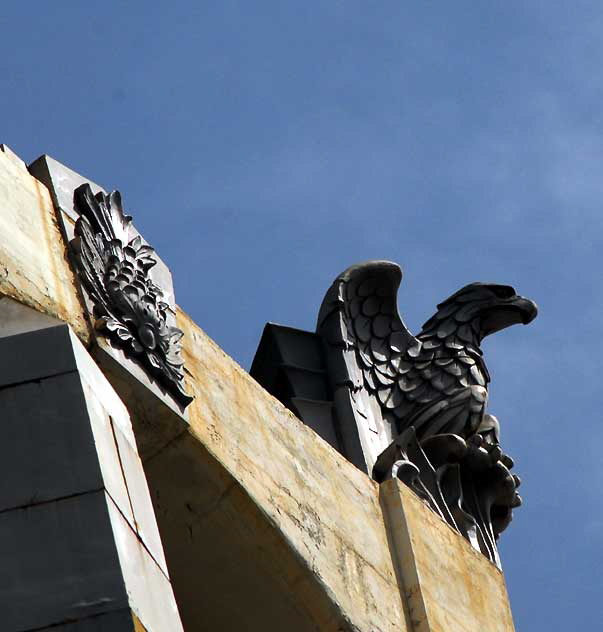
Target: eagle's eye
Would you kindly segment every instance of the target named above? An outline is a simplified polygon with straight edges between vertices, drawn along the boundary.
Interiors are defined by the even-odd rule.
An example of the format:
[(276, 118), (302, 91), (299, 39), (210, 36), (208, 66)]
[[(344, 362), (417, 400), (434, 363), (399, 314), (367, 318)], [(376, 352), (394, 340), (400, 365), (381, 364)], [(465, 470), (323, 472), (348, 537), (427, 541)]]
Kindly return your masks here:
[(517, 294), (515, 290), (512, 286), (494, 285), (496, 286), (491, 286), (491, 290), (497, 298), (504, 299), (508, 299), (513, 297)]

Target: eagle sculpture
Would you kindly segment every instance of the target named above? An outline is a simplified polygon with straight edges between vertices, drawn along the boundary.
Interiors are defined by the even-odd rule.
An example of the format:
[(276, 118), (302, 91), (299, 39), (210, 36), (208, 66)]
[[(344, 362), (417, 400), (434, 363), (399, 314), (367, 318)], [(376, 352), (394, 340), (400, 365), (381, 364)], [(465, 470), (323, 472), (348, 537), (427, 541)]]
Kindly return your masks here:
[(493, 561), (498, 563), (495, 540), (511, 519), (511, 509), (522, 502), (516, 491), (520, 479), (508, 472), (514, 463), (500, 449), (498, 420), (486, 411), (490, 378), (480, 346), (484, 337), (514, 324), (531, 322), (537, 316), (537, 306), (534, 302), (517, 294), (512, 286), (487, 283), (470, 283), (436, 306), (437, 310), (416, 336), (411, 334), (398, 313), (397, 292), (403, 275), (400, 266), (387, 261), (371, 261), (350, 267), (337, 278), (325, 296), (318, 318), (317, 332), (323, 341), (335, 401), (341, 402), (343, 390), (358, 425), (364, 420), (372, 421), (361, 439), (364, 453), (374, 452), (368, 462), (373, 464), (372, 472), (377, 481), (394, 474), (411, 484), (441, 515)]

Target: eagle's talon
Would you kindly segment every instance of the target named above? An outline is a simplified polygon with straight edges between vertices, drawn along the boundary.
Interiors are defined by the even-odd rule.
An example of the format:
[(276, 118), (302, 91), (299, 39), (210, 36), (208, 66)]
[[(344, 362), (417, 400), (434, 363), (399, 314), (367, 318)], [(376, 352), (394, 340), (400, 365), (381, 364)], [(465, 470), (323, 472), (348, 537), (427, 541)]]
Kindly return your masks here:
[(484, 442), (484, 438), (482, 435), (478, 434), (473, 434), (469, 439), (470, 440), (471, 444), (478, 448), (482, 446)]
[(509, 470), (513, 468), (514, 466), (514, 460), (509, 456), (505, 454), (503, 454), (500, 459), (500, 460)]
[(501, 447), (499, 445), (495, 445), (490, 449), (489, 454), (492, 463), (494, 464), (498, 462), (501, 458), (503, 454)]

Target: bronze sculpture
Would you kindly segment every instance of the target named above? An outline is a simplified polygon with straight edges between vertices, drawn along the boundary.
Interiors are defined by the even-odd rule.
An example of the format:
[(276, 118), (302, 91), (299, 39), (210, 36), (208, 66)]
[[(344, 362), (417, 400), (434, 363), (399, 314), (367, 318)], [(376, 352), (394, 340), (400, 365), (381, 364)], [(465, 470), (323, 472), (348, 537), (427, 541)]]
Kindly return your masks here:
[[(522, 503), (517, 491), (520, 480), (509, 472), (514, 462), (503, 453), (499, 443), (499, 427), (497, 419), (485, 412), (490, 378), (479, 346), (484, 337), (513, 324), (531, 322), (537, 314), (536, 303), (518, 295), (511, 286), (475, 282), (466, 286), (438, 305), (437, 311), (425, 324), (417, 336), (411, 335), (398, 314), (396, 294), (403, 274), (398, 265), (385, 261), (371, 261), (349, 268), (337, 278), (325, 296), (318, 319), (317, 333), (322, 340), (326, 365), (340, 424), (356, 419), (363, 451), (374, 456), (366, 461), (373, 464), (372, 475), (379, 481), (391, 476), (400, 477), (452, 526), (495, 563), (499, 563), (496, 545), (497, 537), (510, 521), (512, 509)], [(362, 430), (366, 419), (369, 431)]]

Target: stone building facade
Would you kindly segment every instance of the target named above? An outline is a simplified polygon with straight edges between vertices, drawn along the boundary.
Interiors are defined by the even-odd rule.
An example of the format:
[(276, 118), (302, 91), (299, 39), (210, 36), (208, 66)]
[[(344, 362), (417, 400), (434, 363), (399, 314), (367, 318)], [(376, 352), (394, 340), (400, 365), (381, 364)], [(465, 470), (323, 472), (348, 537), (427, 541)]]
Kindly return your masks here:
[(76, 272), (69, 245), (77, 234), (78, 209), (73, 206), (73, 191), (84, 183), (96, 194), (101, 188), (45, 155), (28, 167), (4, 145), (0, 149), (0, 420), (5, 430), (0, 463), (1, 629), (7, 632), (126, 632), (278, 631), (299, 632), (511, 632), (513, 624), (502, 572), (434, 513), (407, 487), (395, 479), (378, 484), (266, 391), (215, 344), (175, 303), (168, 270), (157, 256), (153, 279), (163, 287), (167, 326), (181, 331), (182, 391), (193, 399), (188, 404), (160, 375), (99, 330), (89, 291)]

